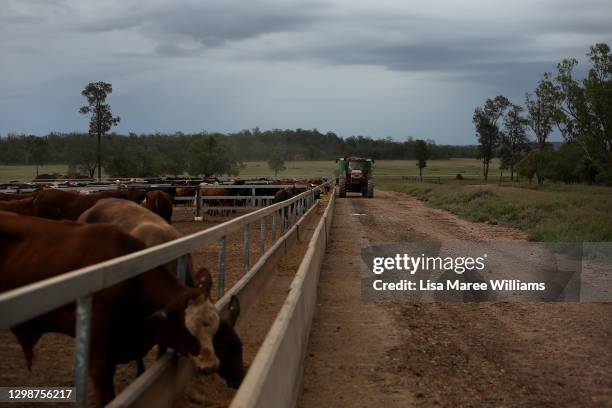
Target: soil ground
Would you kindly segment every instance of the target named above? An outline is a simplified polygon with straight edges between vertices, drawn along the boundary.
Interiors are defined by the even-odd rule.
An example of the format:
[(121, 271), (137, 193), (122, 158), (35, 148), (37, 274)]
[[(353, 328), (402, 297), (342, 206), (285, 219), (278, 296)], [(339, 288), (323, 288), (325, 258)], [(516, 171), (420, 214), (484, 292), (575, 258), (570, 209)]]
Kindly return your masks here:
[(360, 296), (360, 247), (369, 243), (457, 240), (474, 241), (520, 241), (526, 239), (525, 233), (503, 227), (464, 221), (445, 211), (429, 208), (414, 198), (398, 193), (377, 190), (374, 199), (364, 199), (358, 196), (337, 200), (331, 240), (321, 272), (316, 312), (307, 353), (300, 407), (325, 407), (488, 406), (543, 406), (547, 407), (612, 406), (612, 305), (597, 303), (498, 303), (428, 304), (363, 303)]
[[(33, 366), (31, 371), (27, 370), (21, 349), (12, 333), (4, 329), (0, 334), (0, 386), (71, 386), (73, 379), (72, 371), (74, 342), (72, 338), (59, 334), (45, 334), (36, 346)], [(294, 246), (290, 255), (279, 263), (273, 282), (267, 289), (257, 307), (258, 322), (238, 322), (238, 331), (243, 341), (245, 363), (250, 364), (283, 302), (288, 287), (306, 249), (308, 240), (316, 224), (316, 217), (300, 229), (300, 242)], [(185, 387), (184, 395), (178, 398), (176, 406), (202, 406), (206, 407), (227, 406), (233, 397), (235, 391), (227, 388), (224, 381), (215, 374), (204, 378), (197, 378)], [(243, 249), (242, 230), (228, 236), (226, 240), (226, 290), (232, 287), (243, 275)], [(182, 234), (186, 235), (194, 233), (228, 220), (243, 213), (233, 214), (226, 216), (206, 216), (204, 222), (194, 222), (192, 211), (186, 208), (175, 208), (173, 216), (173, 224)], [(199, 268), (205, 266), (210, 270), (214, 280), (214, 285), (212, 290), (213, 298), (217, 299), (218, 287), (218, 249), (215, 243), (203, 247), (193, 253), (194, 267)], [(115, 376), (115, 385), (117, 394), (134, 380), (136, 373), (134, 364), (124, 364), (119, 366)], [(250, 261), (251, 267), (260, 256), (259, 244), (259, 224), (250, 226)], [(266, 226), (266, 249), (272, 245), (270, 219)], [(155, 359), (156, 351), (152, 350), (144, 361), (147, 366)], [(277, 216), (276, 239), (280, 236)]]

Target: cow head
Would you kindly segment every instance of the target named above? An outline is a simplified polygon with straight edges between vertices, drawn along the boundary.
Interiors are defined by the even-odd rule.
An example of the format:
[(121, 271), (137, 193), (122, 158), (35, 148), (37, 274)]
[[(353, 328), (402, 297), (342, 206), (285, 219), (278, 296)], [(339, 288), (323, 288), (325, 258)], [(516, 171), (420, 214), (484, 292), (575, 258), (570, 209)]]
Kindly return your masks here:
[(185, 311), (185, 326), (192, 335), (197, 338), (201, 346), (200, 353), (192, 358), (195, 365), (199, 372), (206, 373), (210, 373), (216, 371), (219, 366), (219, 361), (215, 353), (213, 342), (213, 337), (218, 330), (219, 326), (219, 316), (217, 311), (210, 299), (210, 293), (212, 286), (212, 278), (208, 269), (202, 268), (193, 274), (193, 279), (199, 293), (196, 297), (189, 301)]
[(221, 319), (218, 330), (213, 339), (214, 347), (220, 362), (218, 373), (225, 380), (228, 387), (237, 389), (241, 384), (246, 372), (243, 361), (243, 356), (242, 343), (234, 328), (235, 324), (240, 313), (240, 306), (237, 296), (232, 296), (228, 307)]
[(167, 306), (148, 317), (145, 322), (154, 331), (156, 342), (162, 346), (170, 347), (179, 352), (190, 356), (199, 372), (208, 373), (214, 372), (218, 369), (219, 361), (215, 353), (213, 342), (213, 336), (218, 330), (220, 321), (218, 313), (210, 299), (210, 292), (212, 285), (212, 279), (208, 270), (204, 268), (195, 273), (193, 277), (197, 288), (187, 290)]

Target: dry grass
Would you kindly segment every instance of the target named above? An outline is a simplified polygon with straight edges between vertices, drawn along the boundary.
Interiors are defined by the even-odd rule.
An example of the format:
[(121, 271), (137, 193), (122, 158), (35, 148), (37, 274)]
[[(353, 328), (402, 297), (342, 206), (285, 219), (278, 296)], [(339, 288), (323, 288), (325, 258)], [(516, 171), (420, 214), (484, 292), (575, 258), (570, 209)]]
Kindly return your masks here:
[(439, 185), (379, 180), (378, 187), (406, 193), (414, 196), (434, 207), (448, 210), (468, 220), (513, 226), (528, 231), (531, 240), (553, 242), (589, 242), (612, 241), (612, 188), (577, 185), (547, 186), (542, 187), (528, 186), (516, 186), (506, 187), (493, 184), (470, 185), (452, 182)]

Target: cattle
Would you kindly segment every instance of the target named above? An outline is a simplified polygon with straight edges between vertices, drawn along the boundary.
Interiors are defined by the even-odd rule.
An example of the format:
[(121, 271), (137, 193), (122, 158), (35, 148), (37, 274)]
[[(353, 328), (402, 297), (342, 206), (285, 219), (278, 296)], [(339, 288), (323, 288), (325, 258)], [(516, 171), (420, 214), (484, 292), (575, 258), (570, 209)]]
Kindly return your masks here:
[[(125, 232), (136, 238), (140, 239), (148, 247), (150, 247), (174, 240), (183, 236), (177, 230), (158, 215), (131, 201), (115, 198), (106, 198), (98, 200), (91, 208), (82, 213), (77, 220), (86, 224), (107, 223), (114, 224)], [(176, 274), (177, 268), (177, 261), (172, 261), (164, 266), (171, 273)], [(193, 271), (193, 267), (190, 255), (187, 265), (190, 276)]]
[(169, 224), (171, 224), (171, 221), (173, 209), (173, 197), (169, 194), (159, 190), (154, 190), (146, 193), (146, 196), (142, 202), (142, 206), (157, 214), (163, 218)]
[[(93, 294), (92, 308), (90, 358), (90, 370), (96, 405), (103, 406), (115, 397), (113, 378), (117, 364), (140, 359), (156, 344), (190, 356), (200, 371), (207, 372), (217, 369), (219, 363), (215, 354), (212, 337), (218, 330), (220, 323), (219, 315), (210, 300), (212, 280), (207, 270), (201, 270), (193, 276), (198, 288), (188, 288), (164, 268), (159, 267)], [(57, 221), (0, 212), (0, 293), (46, 279), (86, 266), (144, 249), (146, 245), (113, 225), (105, 224), (90, 225), (67, 221)], [(56, 332), (75, 337), (75, 304), (71, 303), (11, 328), (23, 350), (28, 370), (32, 365), (34, 347), (44, 333)]]
[(34, 216), (58, 220), (64, 219), (69, 220), (75, 220), (86, 210), (91, 207), (99, 200), (105, 198), (114, 197), (128, 199), (128, 192), (114, 191), (107, 191), (88, 194), (80, 194), (74, 191), (61, 190), (57, 189), (47, 189), (38, 193), (34, 199)]
[(288, 188), (280, 190), (276, 192), (274, 202), (277, 203), (288, 200), (296, 195), (296, 190), (295, 186), (293, 186)]
[(0, 211), (6, 211), (18, 214), (25, 215), (34, 216), (34, 204), (33, 206), (34, 197), (28, 197), (16, 200), (4, 201), (0, 201)]
[(218, 330), (213, 337), (213, 343), (216, 354), (219, 360), (218, 374), (225, 379), (228, 387), (237, 389), (241, 384), (246, 372), (243, 360), (242, 343), (234, 328), (240, 313), (240, 305), (237, 297), (232, 296), (229, 306), (221, 318)]
[[(206, 197), (225, 196), (227, 195), (226, 190), (222, 188), (215, 187), (213, 188), (201, 188), (201, 196)], [(217, 206), (225, 206), (228, 204), (228, 200), (219, 198), (221, 199), (213, 199), (205, 201), (206, 205), (214, 207)], [(229, 215), (229, 210), (222, 210), (212, 209), (206, 212), (210, 215), (220, 215), (225, 216)]]
[(22, 199), (34, 196), (37, 192), (21, 193), (6, 193), (0, 192), (0, 202), (5, 201), (21, 200)]
[[(194, 197), (196, 194), (196, 187), (176, 187), (175, 190), (175, 197)], [(190, 205), (190, 201), (186, 200), (181, 202), (185, 203), (184, 204), (184, 206), (186, 206)]]
[[(245, 366), (243, 360), (243, 346), (240, 338), (235, 331), (235, 325), (240, 313), (240, 306), (237, 296), (232, 296), (228, 307), (221, 316), (219, 327), (213, 338), (213, 344), (215, 352), (219, 361), (219, 365), (217, 373), (226, 381), (226, 385), (231, 388), (238, 389), (244, 379), (246, 372)], [(144, 372), (144, 363), (141, 358), (136, 361), (138, 376)], [(161, 356), (166, 352), (166, 348), (160, 347), (159, 354)]]
[[(294, 185), (292, 187), (281, 190), (279, 190), (275, 195), (274, 203), (279, 203), (287, 200), (293, 198), (296, 194), (296, 189)], [(294, 203), (285, 208), (284, 216), (284, 220), (286, 223), (289, 219), (289, 213), (293, 211)]]
[[(153, 246), (181, 237), (180, 233), (172, 226), (166, 223), (161, 217), (134, 203), (126, 200), (109, 198), (100, 200), (96, 204), (81, 215), (77, 221), (90, 224), (97, 223), (109, 223), (117, 226), (127, 233), (142, 240), (148, 246)], [(244, 366), (242, 360), (242, 347), (238, 336), (233, 328), (239, 313), (238, 299), (232, 299), (228, 310), (230, 315), (222, 319), (219, 330), (213, 339), (214, 344), (218, 344), (221, 352), (216, 354), (220, 361), (219, 373), (226, 381), (229, 387), (239, 384), (244, 376)], [(176, 275), (176, 261), (165, 265), (166, 270), (170, 273)], [(141, 361), (137, 361), (138, 370), (139, 374), (145, 368)], [(194, 271), (190, 256), (187, 265), (189, 271)], [(191, 272), (186, 276), (193, 276)]]

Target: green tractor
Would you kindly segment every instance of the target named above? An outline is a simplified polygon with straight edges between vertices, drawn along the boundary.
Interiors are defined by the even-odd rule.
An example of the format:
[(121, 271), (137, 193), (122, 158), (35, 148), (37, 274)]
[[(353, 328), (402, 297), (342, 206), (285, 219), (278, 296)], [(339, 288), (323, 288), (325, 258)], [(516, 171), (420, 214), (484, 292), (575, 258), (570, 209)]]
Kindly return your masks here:
[(338, 179), (339, 197), (345, 198), (347, 192), (360, 192), (363, 197), (373, 198), (374, 186), (372, 176), (372, 165), (375, 161), (370, 158), (350, 157), (343, 157), (336, 160), (339, 165), (339, 175)]

